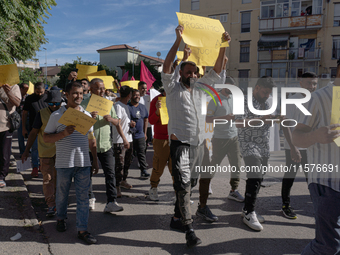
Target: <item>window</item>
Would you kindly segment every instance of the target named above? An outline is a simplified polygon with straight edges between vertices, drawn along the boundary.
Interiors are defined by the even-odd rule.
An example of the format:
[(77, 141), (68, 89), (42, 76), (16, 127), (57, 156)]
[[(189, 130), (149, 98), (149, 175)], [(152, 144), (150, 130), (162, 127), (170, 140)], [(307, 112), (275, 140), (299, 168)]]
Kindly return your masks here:
[(242, 4), (251, 3), (253, 1), (249, 0), (242, 0)]
[(227, 18), (228, 14), (221, 14), (220, 17), (220, 21), (221, 23), (226, 22), (227, 22)]
[(240, 62), (249, 62), (250, 48), (250, 41), (240, 41)]
[(299, 0), (293, 0), (292, 3), (291, 12), (291, 16), (300, 16), (301, 14), (301, 1)]
[(241, 33), (251, 32), (250, 31), (251, 14), (251, 13), (252, 12), (242, 12), (241, 23)]
[(243, 91), (246, 95), (247, 91), (248, 83), (249, 74), (249, 70), (239, 70), (239, 86)]
[(332, 59), (338, 59), (340, 56), (340, 36), (333, 36), (333, 40), (332, 55)]
[(337, 72), (337, 68), (331, 68), (331, 72), (330, 76), (331, 74), (331, 78), (333, 81), (336, 76)]
[(340, 3), (336, 3), (335, 5), (334, 3), (334, 26), (340, 26)]
[(264, 19), (273, 18), (284, 17), (288, 17), (289, 15), (289, 0), (271, 0), (269, 1), (261, 1), (261, 18)]
[(191, 10), (199, 10), (199, 0), (191, 0)]

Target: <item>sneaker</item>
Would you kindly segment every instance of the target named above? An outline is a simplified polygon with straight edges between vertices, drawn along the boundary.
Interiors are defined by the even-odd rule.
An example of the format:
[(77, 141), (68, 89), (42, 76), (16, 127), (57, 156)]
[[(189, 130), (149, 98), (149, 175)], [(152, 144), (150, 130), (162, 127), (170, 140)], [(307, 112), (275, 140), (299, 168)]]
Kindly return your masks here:
[(193, 247), (202, 243), (202, 242), (195, 234), (193, 230), (189, 230), (191, 231), (186, 232), (186, 241), (187, 241), (186, 243), (189, 248)]
[(208, 206), (207, 205), (203, 208), (199, 208), (201, 207), (199, 205), (198, 208), (196, 212), (196, 215), (201, 217), (206, 220), (210, 222), (214, 222), (218, 220), (218, 217), (212, 213)]
[(297, 216), (293, 209), (293, 207), (292, 209), (289, 205), (285, 205), (283, 206), (282, 207), (282, 212), (285, 217), (289, 219), (297, 219)]
[(117, 212), (123, 211), (123, 207), (119, 206), (119, 204), (115, 201), (116, 202), (111, 202), (107, 203), (104, 209), (104, 213)]
[(58, 232), (62, 232), (66, 231), (67, 227), (66, 222), (63, 220), (57, 220), (57, 224), (56, 228)]
[(243, 221), (247, 226), (254, 230), (259, 231), (263, 230), (263, 227), (258, 220), (257, 216), (256, 215), (255, 211), (252, 212), (247, 214), (244, 214)]
[(39, 176), (38, 171), (38, 167), (35, 167), (32, 169), (31, 176), (35, 178)]
[(96, 198), (90, 198), (89, 201), (89, 210), (95, 210), (95, 204)]
[(121, 198), (122, 196), (121, 189), (119, 185), (117, 188), (117, 198)]
[(174, 217), (171, 218), (170, 228), (176, 231), (185, 232), (185, 229), (182, 223), (181, 219), (174, 220)]
[(143, 171), (141, 171), (141, 175), (139, 176), (143, 179), (146, 179), (150, 177), (150, 174), (145, 170)]
[(120, 183), (120, 187), (126, 189), (131, 189), (132, 187), (132, 185), (128, 183), (126, 182), (128, 181), (121, 181)]
[(244, 198), (237, 190), (233, 191), (231, 190), (227, 198), (233, 200), (234, 200), (238, 202), (244, 202)]
[(53, 217), (56, 213), (56, 206), (51, 206), (53, 207), (49, 207), (47, 212), (46, 215), (48, 217)]
[(209, 189), (208, 193), (209, 195), (213, 194), (213, 192), (211, 186), (211, 182), (209, 185)]
[[(255, 212), (257, 218), (260, 223), (264, 223), (265, 221), (264, 217), (260, 215)], [(242, 209), (242, 212), (241, 217), (243, 218), (246, 213), (246, 211)]]
[(150, 188), (149, 192), (149, 196), (150, 200), (155, 201), (159, 201), (158, 193), (157, 188)]
[(86, 231), (82, 233), (81, 234), (78, 230), (78, 238), (85, 241), (85, 242), (89, 244), (93, 244), (97, 243), (97, 241), (90, 233)]

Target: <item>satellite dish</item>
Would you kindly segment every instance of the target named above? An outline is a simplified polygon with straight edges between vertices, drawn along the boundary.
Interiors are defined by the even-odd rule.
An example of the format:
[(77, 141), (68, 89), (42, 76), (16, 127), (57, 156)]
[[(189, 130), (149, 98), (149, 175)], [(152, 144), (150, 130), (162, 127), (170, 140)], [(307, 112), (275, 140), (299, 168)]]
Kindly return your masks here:
[(157, 56), (160, 57), (161, 56), (161, 52), (157, 52)]

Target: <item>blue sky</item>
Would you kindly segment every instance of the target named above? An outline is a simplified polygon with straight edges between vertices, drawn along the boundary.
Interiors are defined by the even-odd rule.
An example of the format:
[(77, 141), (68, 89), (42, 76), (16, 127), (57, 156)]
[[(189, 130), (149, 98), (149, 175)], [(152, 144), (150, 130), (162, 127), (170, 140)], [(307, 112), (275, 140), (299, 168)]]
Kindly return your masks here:
[(150, 56), (157, 57), (156, 53), (161, 51), (161, 58), (164, 59), (175, 39), (175, 29), (178, 24), (176, 13), (179, 11), (179, 0), (102, 0), (98, 1), (88, 0), (56, 0), (57, 5), (50, 10), (51, 15), (44, 26), (45, 33), (49, 43), (41, 46), (41, 51), (38, 51), (36, 57), (39, 58), (40, 66), (45, 66), (45, 50), (42, 49), (46, 47), (47, 63), (48, 67), (56, 64), (61, 65), (67, 62), (73, 62), (78, 56), (87, 61), (95, 61), (99, 62), (99, 55), (96, 50), (112, 45), (127, 44), (133, 47), (136, 46), (145, 54)]

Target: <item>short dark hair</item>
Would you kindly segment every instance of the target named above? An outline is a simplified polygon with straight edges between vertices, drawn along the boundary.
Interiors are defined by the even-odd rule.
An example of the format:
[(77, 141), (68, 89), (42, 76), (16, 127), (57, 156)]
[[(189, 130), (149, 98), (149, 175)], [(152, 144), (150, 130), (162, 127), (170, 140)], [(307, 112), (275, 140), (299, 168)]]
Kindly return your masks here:
[(186, 61), (181, 63), (181, 68), (180, 66), (181, 71), (183, 71), (185, 66), (187, 65), (191, 65), (192, 66), (197, 67), (196, 63), (195, 63), (191, 61)]
[(68, 84), (67, 85), (65, 91), (65, 92), (69, 93), (72, 89), (73, 87), (78, 88), (82, 88), (83, 90), (83, 88), (82, 84), (76, 81)]
[(43, 82), (38, 82), (34, 84), (34, 89), (43, 89), (41, 88), (45, 89), (45, 86)]
[(140, 93), (140, 91), (136, 89), (132, 89), (132, 95), (134, 93), (138, 93), (136, 92)]
[(131, 93), (132, 89), (131, 87), (127, 86), (121, 86), (120, 90), (119, 90), (121, 98), (126, 98)]
[(318, 78), (318, 76), (313, 72), (306, 72), (304, 73), (303, 73), (301, 77), (304, 78)]
[(19, 83), (19, 88), (22, 89), (23, 89), (25, 85), (26, 85), (30, 86), (26, 83), (21, 83), (20, 85)]
[(259, 78), (256, 84), (256, 86), (259, 86), (263, 88), (268, 88), (273, 89), (271, 88), (276, 87), (276, 85), (273, 79), (271, 78), (273, 77), (267, 76), (261, 76), (263, 77)]
[(99, 78), (95, 78), (91, 80), (90, 85), (91, 86), (97, 83), (101, 83), (99, 82), (103, 83), (103, 80)]
[(147, 83), (143, 81), (141, 81), (138, 83), (138, 87), (139, 87), (145, 84), (146, 86), (147, 84)]
[(85, 81), (86, 81), (89, 86), (89, 82), (88, 79), (84, 78), (80, 80), (82, 81), (80, 82)]

